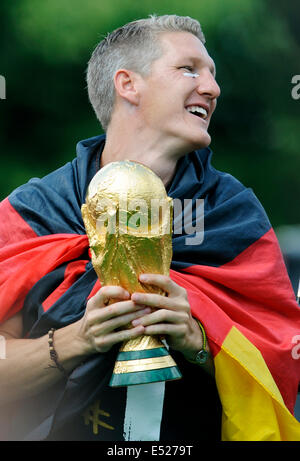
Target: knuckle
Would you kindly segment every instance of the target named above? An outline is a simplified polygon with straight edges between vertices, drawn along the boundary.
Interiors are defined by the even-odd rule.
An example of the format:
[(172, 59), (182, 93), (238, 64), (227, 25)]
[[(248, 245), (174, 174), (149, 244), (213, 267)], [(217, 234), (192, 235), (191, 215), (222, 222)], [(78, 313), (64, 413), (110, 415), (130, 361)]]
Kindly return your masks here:
[(100, 323), (96, 325), (92, 325), (89, 330), (89, 336), (92, 337), (98, 337), (103, 334), (103, 327)]
[(109, 305), (105, 307), (105, 314), (109, 317), (113, 316), (114, 312), (114, 308), (113, 305)]
[(94, 308), (96, 303), (95, 302), (95, 296), (94, 296), (88, 300), (86, 306), (86, 312), (88, 312)]
[(96, 296), (98, 295), (98, 299), (100, 303), (104, 304), (108, 301), (109, 297), (109, 287), (105, 286), (106, 287), (102, 287), (98, 292)]
[(173, 325), (166, 323), (162, 325), (162, 331), (164, 334), (173, 335), (174, 333), (174, 325)]
[(157, 307), (161, 309), (165, 307), (165, 303), (166, 303), (165, 297), (156, 296), (158, 297), (155, 300), (155, 307)]
[(188, 316), (190, 312), (190, 305), (187, 299), (183, 299), (182, 303), (182, 307), (183, 309), (187, 314)]
[(189, 331), (188, 325), (187, 324), (183, 324), (182, 326), (182, 330), (183, 336), (187, 335)]
[(180, 288), (181, 296), (187, 301), (188, 299), (187, 292), (185, 288), (181, 287)]
[(139, 336), (140, 334), (139, 330), (133, 329), (126, 329), (128, 330), (123, 330), (121, 335), (122, 339), (122, 341)]
[(189, 322), (190, 318), (190, 316), (188, 312), (186, 311), (185, 310), (182, 314), (183, 320), (185, 325), (186, 324)]
[(123, 330), (120, 335), (121, 341), (127, 340), (128, 339), (135, 334), (133, 333), (135, 332), (127, 330)]
[(93, 317), (89, 315), (86, 316), (85, 328), (88, 329), (92, 326), (94, 322), (93, 321)]
[(102, 314), (102, 312), (98, 310), (95, 310), (88, 312), (86, 316), (86, 323), (87, 327), (90, 327), (96, 323), (97, 323), (101, 322)]
[(170, 277), (166, 276), (164, 276), (164, 281), (166, 285), (168, 290), (171, 290), (175, 285), (175, 284)]
[(170, 313), (168, 310), (164, 309), (163, 308), (160, 312), (161, 316), (161, 320), (167, 321), (169, 317)]
[(130, 320), (130, 318), (128, 317), (118, 317), (120, 318), (116, 318), (111, 324), (112, 329), (115, 330), (119, 328), (121, 328), (125, 326)]
[(110, 289), (109, 291), (110, 287), (108, 286), (102, 286), (98, 292), (98, 293), (102, 295), (107, 295), (105, 294), (109, 293)]
[(184, 338), (186, 335), (188, 331), (187, 326), (184, 324), (179, 324), (181, 325), (177, 325), (175, 335), (176, 333), (177, 338)]
[(97, 351), (99, 352), (103, 352), (107, 351), (108, 347), (107, 341), (102, 337), (98, 337), (100, 338), (94, 338), (94, 345)]

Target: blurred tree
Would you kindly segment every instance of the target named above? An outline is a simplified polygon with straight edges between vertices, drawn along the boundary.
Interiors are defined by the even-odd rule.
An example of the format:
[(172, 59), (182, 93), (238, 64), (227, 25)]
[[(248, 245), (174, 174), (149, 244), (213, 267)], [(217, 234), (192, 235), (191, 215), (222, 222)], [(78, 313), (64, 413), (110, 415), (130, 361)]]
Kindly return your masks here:
[(297, 19), (299, 15), (299, 2), (291, 0), (284, 2), (265, 0), (222, 1), (216, 0), (178, 0), (133, 2), (129, 0), (87, 0), (83, 3), (79, 0), (24, 0), (17, 2), (2, 0), (0, 6), (0, 74), (6, 77), (6, 100), (0, 100), (0, 147), (1, 151), (0, 196), (4, 197), (13, 189), (33, 176), (42, 176), (73, 158), (77, 141), (103, 132), (88, 102), (85, 79), (86, 66), (92, 50), (105, 34), (126, 22), (146, 16), (152, 13), (189, 15), (198, 19), (202, 24), (207, 40), (207, 48), (217, 64), (217, 77), (223, 91), (210, 128), (215, 166), (236, 176), (246, 185), (252, 187), (265, 207), (274, 226), (300, 222), (297, 202), (300, 192), (298, 173), (300, 166), (298, 135), (300, 101), (295, 101), (291, 96), (291, 79), (294, 74), (300, 74), (299, 63), (300, 40)]

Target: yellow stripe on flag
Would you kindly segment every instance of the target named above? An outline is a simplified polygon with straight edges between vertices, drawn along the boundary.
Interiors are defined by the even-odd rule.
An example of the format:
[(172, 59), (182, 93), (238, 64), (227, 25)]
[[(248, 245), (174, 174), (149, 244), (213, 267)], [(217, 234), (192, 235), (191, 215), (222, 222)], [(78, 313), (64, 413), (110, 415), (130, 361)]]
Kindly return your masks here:
[(214, 360), (215, 364), (216, 381), (223, 409), (222, 422), (222, 440), (227, 441), (300, 441), (300, 424), (287, 408), (284, 403), (279, 390), (260, 352), (236, 327), (232, 327)]

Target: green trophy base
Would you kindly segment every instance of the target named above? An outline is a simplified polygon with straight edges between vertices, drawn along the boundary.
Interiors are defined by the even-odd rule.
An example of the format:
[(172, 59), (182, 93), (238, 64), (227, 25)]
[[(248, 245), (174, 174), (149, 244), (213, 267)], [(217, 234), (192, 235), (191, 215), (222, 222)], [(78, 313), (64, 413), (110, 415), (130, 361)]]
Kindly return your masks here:
[(109, 385), (111, 387), (117, 387), (141, 384), (163, 381), (176, 380), (182, 378), (182, 376), (175, 362), (165, 347), (160, 347), (158, 348), (135, 351), (119, 352), (111, 379)]

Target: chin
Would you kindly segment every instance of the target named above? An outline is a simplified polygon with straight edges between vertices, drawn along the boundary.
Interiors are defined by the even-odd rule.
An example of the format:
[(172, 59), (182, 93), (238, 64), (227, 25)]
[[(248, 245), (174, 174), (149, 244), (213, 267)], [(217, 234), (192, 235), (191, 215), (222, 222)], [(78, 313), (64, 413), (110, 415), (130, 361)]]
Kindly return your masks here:
[(199, 136), (199, 135), (194, 137), (194, 139), (189, 139), (190, 143), (190, 148), (189, 146), (190, 151), (192, 150), (196, 150), (205, 148), (209, 146), (211, 142), (211, 138), (209, 134), (207, 132)]

